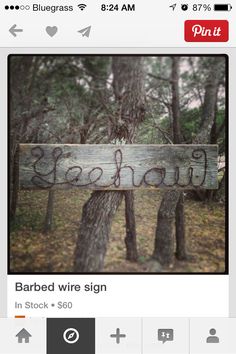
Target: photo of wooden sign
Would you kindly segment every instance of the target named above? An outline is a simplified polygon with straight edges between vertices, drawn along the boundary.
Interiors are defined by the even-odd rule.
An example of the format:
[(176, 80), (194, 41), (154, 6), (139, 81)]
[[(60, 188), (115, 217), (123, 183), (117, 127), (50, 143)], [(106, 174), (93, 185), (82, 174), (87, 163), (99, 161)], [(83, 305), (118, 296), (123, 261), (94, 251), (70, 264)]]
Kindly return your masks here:
[(217, 145), (121, 145), (99, 144), (95, 145), (59, 144), (20, 144), (19, 153), (19, 181), (21, 189), (37, 189), (48, 190), (78, 188), (100, 190), (129, 190), (141, 188), (167, 188), (190, 189), (218, 189), (218, 183), (218, 149)]

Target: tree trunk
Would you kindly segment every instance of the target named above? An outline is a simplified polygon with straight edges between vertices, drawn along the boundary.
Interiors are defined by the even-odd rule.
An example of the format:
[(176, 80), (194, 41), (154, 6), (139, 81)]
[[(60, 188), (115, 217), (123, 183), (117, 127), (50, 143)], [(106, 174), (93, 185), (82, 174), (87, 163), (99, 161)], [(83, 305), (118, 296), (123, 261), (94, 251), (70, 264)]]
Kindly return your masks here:
[(136, 226), (134, 208), (134, 195), (133, 191), (126, 191), (124, 192), (125, 198), (125, 207), (126, 229), (126, 236), (125, 240), (126, 248), (126, 259), (130, 261), (137, 261), (138, 255), (136, 237)]
[(48, 193), (48, 197), (46, 213), (43, 230), (44, 235), (45, 234), (49, 233), (52, 229), (53, 223), (53, 209), (54, 203), (55, 191), (51, 190)]
[[(114, 73), (113, 87), (116, 100), (118, 103), (117, 117), (115, 127), (113, 130), (118, 138), (123, 137), (129, 144), (134, 142), (136, 129), (140, 123), (144, 118), (145, 109), (144, 106), (144, 98), (143, 71), (140, 58), (129, 58), (127, 62), (126, 58), (119, 57), (115, 60), (113, 60), (113, 75)], [(134, 192), (132, 191), (124, 192), (125, 196), (125, 207), (126, 229), (125, 246), (126, 244), (126, 254), (127, 260), (133, 261), (137, 260), (138, 255), (136, 239), (135, 213), (134, 210)]]
[[(219, 88), (219, 83), (221, 79), (222, 72), (221, 67), (222, 63), (221, 58), (216, 57), (211, 59), (211, 63), (208, 75), (206, 79), (204, 99), (202, 110), (202, 114), (201, 125), (198, 133), (193, 142), (197, 144), (208, 144), (213, 142), (212, 137), (212, 133), (214, 136), (214, 125), (216, 117), (217, 105), (217, 100)], [(212, 194), (211, 191), (204, 191), (198, 190), (200, 191), (195, 191), (196, 194), (201, 201), (203, 201)]]
[[(114, 215), (122, 200), (123, 192), (94, 192), (83, 208), (81, 224), (75, 254), (75, 259), (74, 266), (75, 272), (101, 272), (103, 268), (112, 220)], [(110, 140), (132, 142), (135, 135), (135, 130), (144, 117), (144, 94), (142, 57), (112, 57), (113, 85), (116, 111), (110, 119), (112, 122), (112, 126)]]
[(218, 201), (225, 202), (225, 198), (226, 194), (225, 190), (226, 188), (227, 172), (225, 171), (224, 170), (224, 174), (221, 181), (220, 182), (219, 187), (215, 194), (215, 196), (214, 196), (216, 201)]
[[(179, 191), (174, 191), (165, 193), (161, 203), (160, 208), (158, 213), (156, 234), (154, 254), (154, 258), (158, 259), (161, 264), (167, 266), (173, 263), (173, 257), (172, 253), (174, 248), (174, 239), (173, 234), (174, 220), (172, 217), (175, 212), (176, 214), (176, 242), (177, 246), (176, 253), (177, 258), (186, 255), (185, 245), (184, 222), (184, 210), (183, 197)], [(221, 74), (221, 58), (212, 58), (210, 65), (209, 74), (206, 80), (204, 100), (202, 114), (202, 120), (200, 129), (195, 139), (194, 143), (199, 144), (206, 144), (210, 142), (211, 129), (214, 122), (218, 87)], [(181, 136), (179, 120), (179, 99), (177, 83), (178, 83), (178, 58), (172, 57), (172, 75), (171, 79), (172, 89), (172, 100), (173, 122), (173, 133), (174, 143), (178, 143), (181, 141), (178, 140)], [(180, 253), (180, 247), (182, 247), (181, 254)], [(167, 212), (168, 209), (169, 215)]]
[(184, 193), (182, 192), (181, 191), (180, 195), (176, 208), (176, 258), (181, 261), (188, 259), (187, 258), (186, 246), (185, 231), (185, 222), (184, 201)]
[[(180, 109), (179, 86), (179, 72), (180, 70), (179, 65), (180, 57), (172, 57), (172, 76), (171, 80), (172, 84), (172, 105), (173, 127), (173, 134), (174, 144), (179, 144), (182, 142), (182, 138), (180, 124)], [(176, 237), (176, 244), (177, 246), (176, 251), (176, 255), (177, 259), (182, 260), (186, 259), (186, 253), (185, 230), (184, 205), (184, 196), (182, 191), (181, 193), (178, 202), (176, 206)]]
[[(158, 214), (157, 221), (156, 235), (154, 251), (154, 256), (162, 265), (169, 266), (173, 263), (174, 252), (179, 260), (182, 256), (186, 254), (185, 245), (185, 233), (184, 210), (184, 203), (183, 192), (175, 191), (168, 191), (164, 194)], [(182, 140), (180, 125), (180, 110), (179, 87), (179, 67), (180, 57), (172, 57), (171, 90), (172, 88), (172, 112), (173, 124), (172, 128), (173, 134), (173, 140), (174, 144), (180, 144)], [(174, 234), (176, 237), (176, 254), (174, 251)]]
[(10, 197), (10, 216), (12, 221), (14, 221), (16, 216), (16, 212), (18, 199), (19, 183), (19, 153), (18, 149), (17, 149), (14, 155), (13, 159), (12, 178), (10, 178), (10, 182), (11, 186), (10, 185), (11, 190)]
[(215, 118), (215, 113), (217, 98), (218, 88), (222, 73), (221, 67), (222, 63), (222, 59), (217, 57), (216, 58), (212, 58), (208, 76), (207, 77), (205, 87), (204, 101), (202, 109), (202, 114), (201, 125), (198, 133), (195, 139), (194, 138), (194, 143), (203, 144), (208, 144), (211, 140), (211, 133)]
[(103, 192), (97, 191), (92, 193), (91, 198), (86, 203), (83, 208), (83, 213), (80, 227), (79, 228), (79, 235), (76, 246), (74, 268), (76, 272), (101, 272), (104, 265), (104, 260), (107, 249), (107, 243), (108, 243), (112, 220), (122, 200), (123, 195), (122, 192)]
[(174, 259), (174, 246), (175, 224), (175, 214), (176, 206), (179, 200), (180, 196), (180, 192), (173, 190), (165, 193), (163, 198), (158, 212), (156, 232), (155, 243), (153, 258), (159, 261), (161, 265), (169, 266), (173, 263)]
[(184, 192), (180, 192), (180, 195), (179, 200), (176, 206), (176, 258), (179, 260), (185, 260), (187, 259), (186, 248), (185, 219), (184, 197)]
[(182, 140), (181, 136), (180, 121), (180, 109), (179, 88), (179, 70), (180, 72), (179, 66), (180, 58), (178, 57), (172, 57), (172, 68), (171, 79), (172, 99), (172, 108), (173, 128), (173, 140), (174, 144), (180, 144)]

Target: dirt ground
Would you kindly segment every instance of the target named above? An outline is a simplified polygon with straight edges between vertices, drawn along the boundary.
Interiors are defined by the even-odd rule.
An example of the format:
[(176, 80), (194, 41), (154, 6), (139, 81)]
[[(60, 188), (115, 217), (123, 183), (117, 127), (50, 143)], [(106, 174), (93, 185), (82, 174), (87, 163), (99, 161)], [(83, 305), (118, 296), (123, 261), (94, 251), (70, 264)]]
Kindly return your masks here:
[[(53, 231), (46, 235), (41, 232), (44, 219), (47, 200), (47, 191), (20, 191), (16, 222), (11, 225), (10, 240), (10, 268), (12, 272), (72, 272), (73, 256), (83, 205), (91, 193), (87, 191), (56, 191), (55, 196), (55, 202)], [(171, 268), (161, 270), (165, 272), (179, 272), (183, 273), (206, 272), (225, 272), (225, 216), (224, 205), (220, 203), (208, 203), (192, 200), (186, 197), (185, 206), (187, 248), (192, 257), (191, 261), (185, 262), (176, 261)], [(150, 268), (150, 258), (153, 251), (157, 212), (163, 191), (135, 191), (135, 202), (139, 258), (137, 263), (131, 263), (125, 259), (125, 247), (124, 240), (125, 234), (124, 201), (119, 209), (114, 220), (108, 250), (105, 261), (104, 272), (153, 272)]]

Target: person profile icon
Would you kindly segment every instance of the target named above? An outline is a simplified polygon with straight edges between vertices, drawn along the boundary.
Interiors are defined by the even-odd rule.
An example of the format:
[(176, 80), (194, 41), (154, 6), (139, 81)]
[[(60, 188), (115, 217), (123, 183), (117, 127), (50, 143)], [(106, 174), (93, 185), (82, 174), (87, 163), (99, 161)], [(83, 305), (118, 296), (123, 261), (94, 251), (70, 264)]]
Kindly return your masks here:
[(218, 344), (220, 342), (219, 337), (216, 336), (216, 331), (213, 327), (211, 330), (210, 328), (209, 334), (210, 332), (210, 336), (207, 338), (206, 342), (209, 343), (214, 343)]

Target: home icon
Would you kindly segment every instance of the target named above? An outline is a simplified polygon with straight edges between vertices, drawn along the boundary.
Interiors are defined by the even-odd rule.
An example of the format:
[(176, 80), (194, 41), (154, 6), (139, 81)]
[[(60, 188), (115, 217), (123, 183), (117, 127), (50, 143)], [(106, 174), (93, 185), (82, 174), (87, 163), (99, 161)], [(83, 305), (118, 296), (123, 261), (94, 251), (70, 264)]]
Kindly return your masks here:
[(29, 343), (30, 336), (31, 338), (32, 336), (24, 327), (16, 336), (18, 339), (18, 343)]

